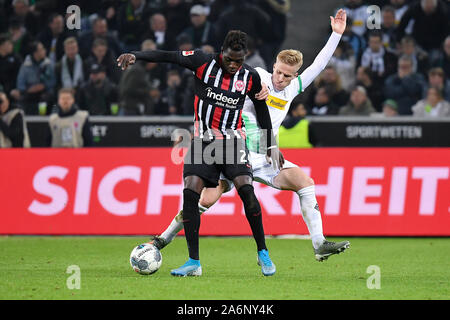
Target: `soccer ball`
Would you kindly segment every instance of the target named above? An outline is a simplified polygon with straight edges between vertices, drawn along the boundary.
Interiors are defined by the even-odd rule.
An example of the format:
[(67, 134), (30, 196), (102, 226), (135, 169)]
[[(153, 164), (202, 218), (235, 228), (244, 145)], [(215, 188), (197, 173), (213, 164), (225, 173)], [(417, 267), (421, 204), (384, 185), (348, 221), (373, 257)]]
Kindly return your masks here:
[(158, 248), (151, 244), (147, 243), (139, 245), (132, 250), (130, 257), (130, 263), (135, 272), (139, 273), (143, 275), (147, 275), (155, 273), (161, 266), (162, 262), (162, 256)]

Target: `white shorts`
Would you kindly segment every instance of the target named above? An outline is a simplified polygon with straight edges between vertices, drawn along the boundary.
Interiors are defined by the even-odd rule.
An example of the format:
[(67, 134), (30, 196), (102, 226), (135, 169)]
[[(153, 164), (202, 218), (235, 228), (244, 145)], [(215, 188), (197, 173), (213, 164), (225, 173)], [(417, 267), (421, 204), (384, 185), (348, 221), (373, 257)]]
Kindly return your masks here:
[[(273, 181), (275, 177), (279, 174), (281, 170), (274, 169), (272, 165), (267, 162), (265, 154), (260, 154), (249, 151), (249, 160), (252, 166), (253, 176), (254, 181), (259, 182), (277, 189), (281, 189), (274, 185)], [(233, 182), (226, 178), (221, 172), (220, 180), (224, 180), (228, 183), (228, 187), (225, 192), (230, 191), (234, 186)], [(285, 160), (284, 164), (282, 169), (297, 167), (299, 166), (289, 161)]]

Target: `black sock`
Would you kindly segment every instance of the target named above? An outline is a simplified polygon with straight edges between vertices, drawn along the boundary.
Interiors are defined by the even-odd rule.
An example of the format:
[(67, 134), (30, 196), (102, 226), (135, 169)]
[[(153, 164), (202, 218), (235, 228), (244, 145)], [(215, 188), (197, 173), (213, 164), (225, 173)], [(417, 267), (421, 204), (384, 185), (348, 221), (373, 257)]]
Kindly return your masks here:
[(189, 189), (183, 189), (183, 221), (186, 239), (189, 253), (189, 257), (192, 259), (199, 260), (199, 239), (200, 217), (199, 211), (198, 204), (200, 198), (199, 194)]
[(253, 236), (256, 242), (258, 251), (265, 249), (267, 250), (265, 242), (265, 238), (262, 219), (261, 208), (259, 202), (256, 197), (254, 193), (254, 189), (252, 185), (246, 184), (239, 189), (238, 193), (240, 197), (243, 202), (246, 216), (251, 228)]

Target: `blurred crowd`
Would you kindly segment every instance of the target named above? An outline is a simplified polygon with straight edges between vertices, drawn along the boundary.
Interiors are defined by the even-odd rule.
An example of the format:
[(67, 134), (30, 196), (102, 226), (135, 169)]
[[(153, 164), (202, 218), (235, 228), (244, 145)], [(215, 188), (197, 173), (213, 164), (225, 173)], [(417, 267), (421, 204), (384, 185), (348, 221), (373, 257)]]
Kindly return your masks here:
[[(2, 118), (0, 130), (4, 135), (14, 117), (6, 116), (7, 109), (17, 109), (24, 115), (74, 114), (78, 111), (87, 111), (86, 115), (193, 115), (194, 79), (190, 70), (171, 64), (138, 62), (123, 73), (117, 66), (116, 59), (121, 53), (137, 50), (189, 50), (200, 49), (206, 52), (218, 52), (228, 30), (239, 29), (249, 34), (249, 53), (246, 59), (246, 64), (271, 70), (273, 62), (285, 39), (287, 21), (292, 1), (286, 0), (106, 0), (99, 1), (78, 0), (0, 0), (0, 99)], [(347, 13), (347, 28), (329, 64), (311, 86), (296, 99), (296, 105), (291, 111), (291, 115), (376, 115), (384, 117), (403, 115), (416, 115), (422, 117), (450, 117), (450, 0), (346, 0), (341, 4)], [(71, 106), (61, 108), (60, 95), (70, 95)], [(15, 123), (15, 127), (20, 128), (22, 123)]]
[[(0, 0), (0, 91), (5, 92), (12, 104), (17, 105), (28, 115), (48, 115), (58, 110), (58, 92), (62, 89), (73, 88), (76, 107), (87, 111), (92, 115), (191, 115), (193, 111), (193, 77), (189, 71), (174, 65), (139, 62), (123, 73), (116, 65), (116, 58), (122, 53), (137, 50), (186, 50), (201, 49), (208, 52), (218, 52), (227, 32), (233, 29), (244, 30), (250, 37), (250, 53), (247, 61), (256, 66), (266, 67), (271, 64), (285, 37), (286, 21), (291, 1), (267, 0), (246, 1), (232, 0), (107, 0), (100, 1), (72, 0)], [(67, 28), (74, 24), (72, 12), (66, 8), (76, 4), (80, 9), (81, 17), (78, 28)]]
[[(405, 0), (382, 0), (378, 1), (346, 0), (343, 6), (348, 14), (347, 28), (329, 64), (300, 101), (308, 115), (371, 115), (389, 117), (400, 115), (415, 115), (423, 117), (450, 117), (450, 1), (432, 0), (409, 1)], [(381, 19), (376, 20), (377, 8)]]

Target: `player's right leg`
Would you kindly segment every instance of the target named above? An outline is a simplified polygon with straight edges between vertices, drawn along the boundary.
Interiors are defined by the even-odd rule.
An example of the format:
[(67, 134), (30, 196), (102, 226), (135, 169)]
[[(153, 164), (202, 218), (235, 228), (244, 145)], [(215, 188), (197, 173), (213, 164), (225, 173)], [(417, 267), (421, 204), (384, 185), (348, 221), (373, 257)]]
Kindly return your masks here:
[[(149, 242), (154, 245), (159, 249), (162, 249), (169, 244), (184, 227), (183, 220), (183, 210), (180, 210), (163, 233), (158, 236), (156, 236)], [(204, 188), (201, 193), (199, 204), (199, 214), (201, 215), (220, 199), (221, 195), (228, 189), (227, 182), (220, 180), (219, 185), (215, 188)]]
[[(284, 190), (290, 190), (296, 192), (299, 197), (300, 201), (303, 218), (308, 228), (312, 240), (316, 261), (322, 261), (328, 259), (329, 256), (341, 253), (350, 247), (350, 241), (334, 242), (326, 240), (323, 234), (322, 221), (321, 215), (316, 198), (314, 181), (300, 168), (296, 166), (290, 166), (292, 167), (282, 169), (278, 175), (273, 180), (273, 185), (277, 188)], [(291, 165), (291, 163), (285, 162)]]
[(186, 236), (187, 248), (188, 248), (189, 258), (185, 264), (178, 268), (171, 270), (171, 275), (176, 276), (201, 276), (202, 272), (199, 256), (199, 240), (200, 218), (198, 207), (198, 203), (200, 198), (200, 194), (205, 186), (205, 181), (201, 177), (194, 175), (189, 175), (184, 177), (183, 204), (183, 221)]

